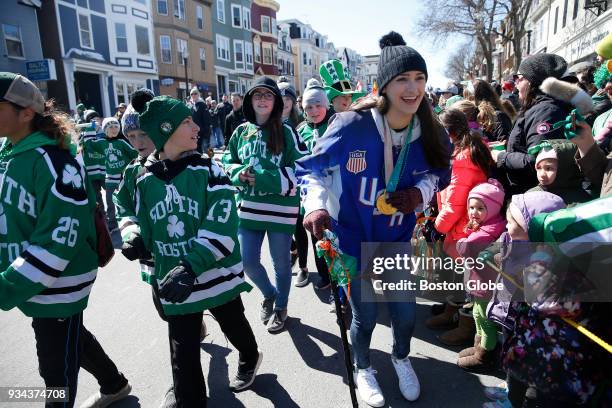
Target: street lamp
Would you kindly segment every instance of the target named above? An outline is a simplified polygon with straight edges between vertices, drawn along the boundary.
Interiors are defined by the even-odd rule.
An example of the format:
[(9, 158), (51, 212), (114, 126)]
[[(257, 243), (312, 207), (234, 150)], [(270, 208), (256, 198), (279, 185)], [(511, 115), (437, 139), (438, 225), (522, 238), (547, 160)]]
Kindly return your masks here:
[(185, 69), (185, 100), (187, 100), (189, 96), (189, 91), (188, 70), (188, 65), (187, 67), (189, 54), (187, 45), (184, 45), (182, 51), (183, 60)]

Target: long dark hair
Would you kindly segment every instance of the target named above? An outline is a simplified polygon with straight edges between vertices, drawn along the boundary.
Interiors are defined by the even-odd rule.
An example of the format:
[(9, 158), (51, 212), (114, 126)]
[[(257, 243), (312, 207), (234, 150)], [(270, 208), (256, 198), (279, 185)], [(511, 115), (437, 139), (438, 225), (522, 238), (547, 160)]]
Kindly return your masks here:
[[(428, 99), (423, 97), (417, 110), (416, 114), (420, 121), (421, 127), (421, 134), (425, 157), (429, 165), (435, 168), (448, 168), (449, 164), (450, 154), (446, 145), (445, 145), (442, 137), (445, 133), (443, 127), (437, 118), (433, 113)], [(361, 98), (348, 108), (352, 111), (361, 111), (370, 109), (375, 107), (383, 116), (389, 111), (390, 103), (386, 95), (382, 94), (381, 96), (373, 96)]]
[[(478, 79), (473, 82), (474, 86), (474, 96), (476, 104), (481, 111), (499, 111), (503, 112), (510, 117), (512, 116), (512, 112), (508, 111), (502, 103), (498, 93), (494, 90), (490, 84), (483, 80)], [(493, 125), (483, 126), (486, 131), (493, 132), (494, 124)]]
[[(277, 110), (276, 105), (279, 103), (277, 98), (275, 98), (275, 105), (273, 108), (269, 118), (261, 127), (269, 132), (269, 137), (267, 145), (268, 150), (274, 155), (278, 155), (282, 153), (285, 147), (284, 129), (282, 121), (282, 108)], [(282, 97), (280, 102), (282, 105)]]
[(448, 132), (456, 136), (455, 149), (453, 156), (466, 149), (469, 149), (470, 157), (473, 162), (489, 177), (495, 164), (488, 148), (484, 143), (480, 135), (470, 131), (467, 118), (465, 114), (459, 110), (454, 108), (449, 108), (441, 116), (441, 121)]
[[(36, 112), (30, 124), (32, 133), (39, 131), (45, 133), (56, 141), (57, 144), (60, 148), (68, 150), (70, 138), (76, 133), (75, 127), (68, 114), (58, 109), (54, 99), (50, 99), (45, 102), (43, 115)], [(16, 111), (20, 111), (26, 108), (13, 103), (10, 103)]]

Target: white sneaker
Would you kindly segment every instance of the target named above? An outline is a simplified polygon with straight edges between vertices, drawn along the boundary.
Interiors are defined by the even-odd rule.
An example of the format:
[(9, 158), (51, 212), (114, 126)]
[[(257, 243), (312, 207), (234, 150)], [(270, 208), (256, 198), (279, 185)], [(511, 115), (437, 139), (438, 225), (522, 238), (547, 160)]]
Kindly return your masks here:
[(113, 394), (103, 394), (98, 391), (97, 393), (89, 397), (79, 408), (103, 408), (108, 406), (114, 402), (126, 397), (130, 394), (132, 387), (128, 382), (122, 389)]
[(376, 371), (370, 367), (366, 369), (357, 369), (357, 371), (354, 375), (354, 380), (360, 396), (362, 400), (372, 407), (382, 407), (385, 403), (384, 397), (375, 377)]
[(405, 399), (409, 401), (413, 401), (417, 400), (420, 394), (420, 385), (416, 373), (412, 367), (408, 357), (407, 356), (404, 360), (398, 360), (392, 357), (392, 362), (398, 376), (400, 390)]

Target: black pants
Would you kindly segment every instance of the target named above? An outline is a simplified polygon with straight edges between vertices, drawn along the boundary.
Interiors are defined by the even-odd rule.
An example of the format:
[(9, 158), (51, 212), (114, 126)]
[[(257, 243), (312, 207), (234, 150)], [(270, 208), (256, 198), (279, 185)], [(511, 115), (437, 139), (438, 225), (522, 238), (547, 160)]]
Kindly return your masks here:
[[(177, 403), (177, 408), (191, 408), (206, 407), (206, 387), (200, 360), (200, 334), (203, 312), (190, 314), (165, 316), (168, 323), (171, 361), (175, 395)], [(250, 325), (244, 314), (244, 308), (240, 296), (233, 300), (210, 311), (217, 321), (221, 329), (231, 343), (239, 352), (239, 371), (248, 371), (254, 367), (258, 359), (258, 347)]]
[(96, 203), (98, 203), (104, 206), (104, 204), (101, 191), (104, 183), (104, 180), (95, 180), (91, 182), (91, 183), (96, 195)]
[(294, 235), (295, 239), (295, 249), (292, 244), (292, 250), (297, 250), (299, 267), (303, 269), (307, 267), (308, 251), (308, 236), (306, 231), (303, 225), (303, 216), (304, 215), (300, 214), (297, 219), (296, 228)]
[(99, 383), (101, 393), (110, 394), (117, 392), (127, 384), (127, 380), (118, 370), (116, 366), (104, 351), (98, 341), (84, 326), (82, 322), (82, 312), (64, 319), (52, 318), (33, 318), (32, 325), (35, 334), (36, 346), (39, 364), (39, 372), (45, 383), (46, 387), (68, 387), (69, 397), (69, 403), (57, 402), (53, 403), (49, 402), (44, 406), (48, 408), (73, 407), (77, 390), (78, 374), (80, 366), (93, 375)]

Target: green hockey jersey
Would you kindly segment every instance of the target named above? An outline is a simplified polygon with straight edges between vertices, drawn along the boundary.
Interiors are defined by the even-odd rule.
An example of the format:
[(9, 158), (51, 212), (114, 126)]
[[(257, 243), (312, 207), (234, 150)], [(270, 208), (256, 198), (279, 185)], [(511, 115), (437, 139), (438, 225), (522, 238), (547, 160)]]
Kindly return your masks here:
[(164, 311), (168, 316), (193, 313), (225, 304), (244, 291), (253, 289), (245, 280), (237, 235), (238, 221), (234, 196), (235, 189), (223, 171), (213, 160), (192, 152), (175, 161), (156, 159), (154, 155), (148, 158), (136, 181), (135, 214), (143, 240), (155, 259), (155, 276), (158, 284), (182, 259), (190, 264), (197, 277), (192, 293), (184, 302), (175, 304), (161, 300)]
[(105, 167), (106, 175), (105, 184), (109, 187), (116, 188), (120, 183), (123, 172), (130, 162), (138, 156), (138, 152), (132, 147), (128, 141), (121, 137), (117, 137), (111, 139), (107, 138), (105, 152), (106, 156)]
[(85, 309), (97, 272), (96, 235), (92, 216), (95, 200), (90, 189), (86, 188), (88, 181), (84, 168), (74, 159), (68, 150), (60, 149), (52, 138), (41, 132), (35, 132), (13, 146), (8, 145), (8, 154), (4, 156), (5, 170), (0, 179), (0, 308), (7, 310), (17, 306), (25, 315), (33, 317), (68, 317)]
[[(285, 140), (283, 153), (276, 155), (271, 154), (267, 148), (268, 132), (253, 124), (247, 122), (239, 126), (234, 132), (223, 156), (222, 161), (233, 185), (239, 187), (239, 209), (240, 227), (256, 230), (267, 230), (281, 232), (293, 233), (299, 212), (300, 201), (297, 177), (294, 173), (295, 161), (308, 153), (307, 147), (289, 125), (283, 124)], [(255, 186), (250, 186), (240, 181), (239, 174), (249, 167), (255, 175)]]
[(88, 125), (90, 126), (81, 127), (80, 139), (81, 151), (84, 165), (86, 169), (90, 182), (99, 181), (105, 180), (106, 170), (105, 166), (106, 156), (105, 152), (106, 144), (105, 134), (98, 134), (96, 131), (95, 125)]
[(299, 125), (297, 129), (301, 139), (305, 143), (307, 147), (309, 152), (312, 152), (318, 138), (322, 136), (325, 132), (327, 128), (328, 124), (327, 120), (317, 126), (311, 123), (307, 122), (303, 122)]

